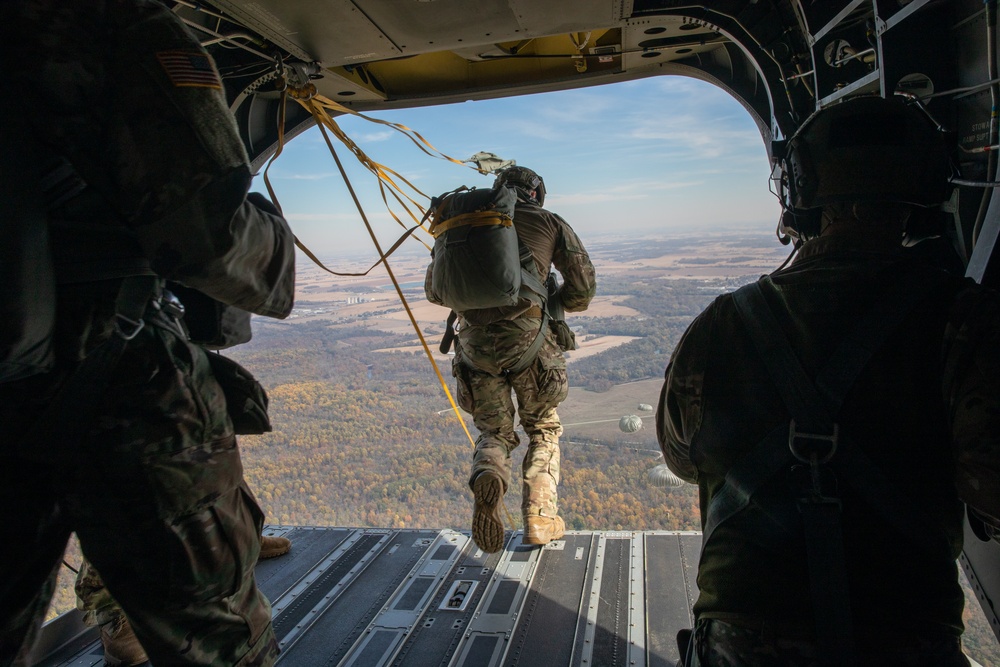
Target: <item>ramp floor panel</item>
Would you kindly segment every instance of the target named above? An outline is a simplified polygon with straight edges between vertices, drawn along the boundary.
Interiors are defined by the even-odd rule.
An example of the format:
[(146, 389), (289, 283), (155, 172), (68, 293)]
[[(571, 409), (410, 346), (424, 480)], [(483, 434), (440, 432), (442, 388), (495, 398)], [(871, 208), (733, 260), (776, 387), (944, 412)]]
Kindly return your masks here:
[(255, 574), (259, 588), (273, 602), (286, 592), (320, 561), (331, 553), (354, 531), (347, 529), (270, 528), (263, 533), (272, 536), (283, 536), (289, 538), (293, 544), (291, 550), (283, 556), (260, 561), (256, 568)]
[(335, 601), (319, 613), (313, 624), (282, 652), (277, 664), (288, 667), (339, 664), (359, 637), (366, 632), (372, 620), (402, 583), (436, 536), (436, 532), (401, 531), (385, 536), (370, 535), (365, 537), (387, 538), (371, 561), (346, 587)]
[(547, 667), (570, 664), (576, 643), (580, 615), (588, 582), (587, 574), (590, 564), (594, 538), (589, 534), (567, 534), (564, 539), (542, 550), (539, 564), (535, 571), (526, 603), (511, 639), (511, 645), (505, 664), (509, 667)]
[(650, 592), (646, 601), (646, 619), (649, 644), (649, 667), (673, 667), (680, 656), (676, 641), (676, 631), (681, 628), (690, 628), (694, 625), (691, 609), (697, 596), (696, 573), (702, 535), (646, 535), (645, 539), (646, 545), (646, 589)]

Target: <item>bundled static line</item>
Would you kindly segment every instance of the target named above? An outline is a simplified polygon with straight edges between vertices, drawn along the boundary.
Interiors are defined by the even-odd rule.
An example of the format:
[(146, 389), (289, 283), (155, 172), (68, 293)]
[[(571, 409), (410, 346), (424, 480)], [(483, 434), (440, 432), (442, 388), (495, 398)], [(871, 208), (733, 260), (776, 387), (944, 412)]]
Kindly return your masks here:
[[(404, 185), (414, 194), (429, 200), (428, 196), (397, 172), (373, 160), (339, 127), (329, 112), (347, 113), (391, 128), (405, 135), (425, 154), (483, 172), (437, 150), (418, 133), (403, 125), (372, 118), (351, 110), (324, 97), (315, 95), (315, 87), (310, 85), (303, 89), (290, 89), (284, 93), (279, 112), (279, 127), (278, 147), (264, 171), (264, 181), (273, 202), (281, 210), (268, 176), (270, 167), (283, 150), (286, 105), (289, 94), (314, 117), (380, 258), (364, 273), (335, 272), (327, 267), (296, 237), (295, 243), (317, 266), (332, 274), (340, 276), (364, 276), (380, 264), (384, 266), (454, 413), (473, 448), (475, 443), (396, 278), (387, 259), (417, 228), (429, 234), (422, 226), (427, 217), (427, 209), (405, 191)], [(383, 251), (366, 214), (330, 138), (330, 133), (337, 137), (366, 168), (376, 176), (384, 203), (391, 216), (405, 231), (387, 252)], [(408, 228), (392, 210), (386, 194), (386, 188), (416, 224)], [(421, 213), (419, 219), (412, 211), (407, 201)], [(421, 241), (429, 251), (429, 246)]]

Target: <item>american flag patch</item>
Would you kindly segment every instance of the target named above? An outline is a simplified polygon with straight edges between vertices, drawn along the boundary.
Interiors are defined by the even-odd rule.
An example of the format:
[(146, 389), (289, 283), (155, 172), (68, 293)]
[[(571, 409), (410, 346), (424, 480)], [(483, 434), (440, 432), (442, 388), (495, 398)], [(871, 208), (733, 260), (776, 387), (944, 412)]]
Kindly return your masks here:
[(216, 89), (221, 89), (222, 85), (210, 59), (207, 55), (199, 52), (177, 51), (163, 51), (156, 54), (157, 58), (175, 87), (204, 87)]

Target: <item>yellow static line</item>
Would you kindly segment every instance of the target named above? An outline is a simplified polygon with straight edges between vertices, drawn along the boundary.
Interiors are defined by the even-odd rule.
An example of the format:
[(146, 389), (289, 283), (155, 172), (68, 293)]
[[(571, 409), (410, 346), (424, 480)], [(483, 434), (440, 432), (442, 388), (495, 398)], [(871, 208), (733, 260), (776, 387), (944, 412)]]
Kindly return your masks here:
[[(351, 276), (364, 275), (379, 264), (383, 264), (448, 400), (470, 443), (475, 447), (475, 442), (434, 358), (388, 261), (388, 256), (423, 223), (423, 219), (417, 220), (405, 203), (394, 193), (398, 192), (424, 213), (426, 209), (404, 192), (391, 176), (395, 176), (418, 194), (429, 199), (406, 179), (394, 171), (371, 160), (337, 125), (326, 111), (330, 109), (353, 114), (374, 122), (392, 127), (406, 134), (425, 153), (433, 155), (408, 134), (413, 131), (404, 126), (363, 116), (322, 97), (311, 97), (306, 99), (294, 98), (313, 115), (376, 249), (379, 259), (365, 274), (335, 272), (327, 267), (303, 244), (296, 238), (296, 245), (319, 267), (333, 274)], [(393, 244), (388, 253), (383, 251), (358, 197), (328, 134), (328, 130), (338, 137), (365, 166), (377, 176), (381, 189), (383, 183), (387, 183), (397, 200), (418, 224), (410, 228)], [(284, 142), (284, 125), (287, 96), (284, 92), (279, 114), (279, 136), (278, 147), (264, 171), (264, 181), (273, 202), (281, 210), (268, 175), (270, 167), (283, 150)], [(436, 151), (422, 136), (413, 132), (424, 145)], [(453, 158), (443, 157), (458, 164), (464, 164)], [(383, 187), (383, 199), (388, 207)], [(396, 221), (402, 222), (390, 211)]]

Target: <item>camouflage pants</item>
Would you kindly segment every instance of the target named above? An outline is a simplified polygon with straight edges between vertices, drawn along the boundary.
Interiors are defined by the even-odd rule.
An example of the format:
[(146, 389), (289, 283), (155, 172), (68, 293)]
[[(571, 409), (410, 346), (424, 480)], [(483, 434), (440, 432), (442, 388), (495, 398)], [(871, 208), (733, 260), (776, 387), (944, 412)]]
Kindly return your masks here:
[(17, 547), (0, 551), (0, 569), (6, 577), (0, 590), (0, 665), (29, 662), (28, 652), (50, 600), (56, 574), (70, 533), (76, 531), (85, 555), (101, 573), (109, 592), (120, 604), (154, 664), (270, 665), (277, 655), (269, 603), (256, 587), (254, 575), (263, 515), (245, 483), (239, 453), (220, 387), (213, 377), (204, 352), (168, 331), (147, 326), (128, 346), (87, 432), (70, 443), (36, 443), (31, 451), (12, 451), (14, 436), (25, 433), (51, 398), (56, 382), (43, 376), (0, 387), (0, 427), (5, 435), (5, 448), (0, 451), (0, 504), (12, 510), (6, 529), (19, 540)]
[[(822, 667), (819, 650), (813, 641), (778, 637), (773, 632), (745, 628), (715, 619), (700, 619), (695, 628), (693, 644), (690, 648), (686, 667)], [(876, 635), (869, 641), (859, 641), (856, 667), (881, 667), (885, 665), (904, 667), (969, 667), (969, 662), (962, 652), (959, 637), (929, 637), (915, 633), (902, 637), (892, 637), (887, 634), (879, 634), (876, 628)]]
[(555, 408), (568, 394), (565, 357), (547, 327), (544, 341), (534, 363), (516, 375), (503, 374), (503, 369), (514, 365), (533, 341), (542, 321), (536, 318), (521, 318), (485, 325), (464, 327), (458, 333), (458, 350), (453, 366), (460, 406), (472, 415), (474, 423), (479, 431), (469, 485), (481, 471), (490, 470), (503, 478), (505, 492), (510, 485), (510, 454), (521, 442), (515, 431), (515, 408), (511, 392), (517, 397), (517, 414), (529, 441), (522, 467), (522, 512), (525, 517), (532, 515), (557, 516), (557, 487), (560, 477), (558, 440), (563, 431)]
[(77, 608), (82, 614), (83, 623), (88, 626), (108, 626), (112, 634), (121, 628), (126, 618), (122, 609), (111, 595), (101, 578), (99, 573), (85, 557), (82, 562), (75, 581), (75, 591), (77, 598)]

